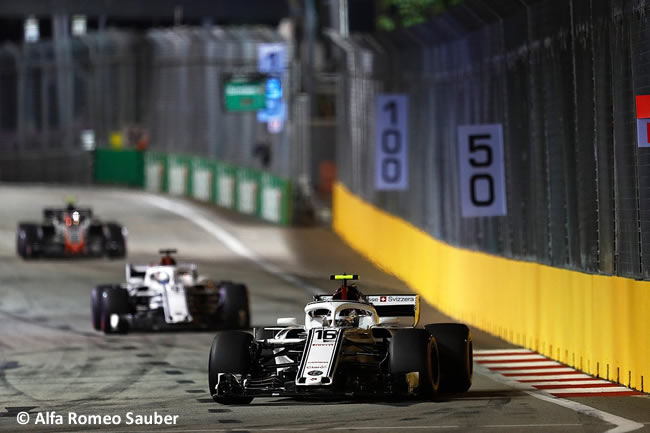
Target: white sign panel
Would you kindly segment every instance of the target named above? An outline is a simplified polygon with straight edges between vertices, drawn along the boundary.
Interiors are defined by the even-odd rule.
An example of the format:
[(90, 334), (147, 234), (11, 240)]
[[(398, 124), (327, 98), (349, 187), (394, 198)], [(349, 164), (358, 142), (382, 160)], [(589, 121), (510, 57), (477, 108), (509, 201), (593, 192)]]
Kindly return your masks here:
[(280, 222), (281, 218), (282, 191), (280, 189), (267, 186), (262, 188), (262, 200), (261, 211), (263, 219), (274, 222)]
[(197, 168), (193, 173), (193, 195), (195, 199), (206, 201), (210, 201), (211, 195), (212, 178), (212, 174), (210, 170)]
[(506, 205), (505, 175), (503, 157), (503, 136), (501, 124), (481, 124), (477, 125), (463, 125), (458, 127), (458, 149), (461, 195), (462, 217), (503, 216), (507, 214)]
[(650, 147), (650, 134), (647, 133), (650, 127), (650, 119), (643, 118), (639, 118), (637, 121), (637, 129), (638, 147)]
[(375, 119), (375, 190), (408, 190), (408, 131), (407, 127), (408, 105), (408, 97), (403, 94), (380, 94), (376, 96)]
[(281, 73), (285, 69), (287, 61), (286, 45), (282, 43), (262, 43), (258, 45), (258, 71), (265, 73)]
[(148, 162), (146, 165), (146, 170), (145, 174), (146, 178), (146, 190), (152, 192), (160, 192), (162, 189), (162, 185), (163, 165), (158, 162)]
[(184, 195), (186, 191), (187, 170), (186, 166), (182, 164), (178, 164), (170, 162), (169, 172), (168, 176), (168, 189), (170, 194), (175, 195)]
[(224, 207), (231, 208), (234, 206), (234, 194), (235, 180), (233, 176), (223, 175), (218, 176), (217, 186), (218, 190), (218, 194), (217, 201), (219, 205)]
[(244, 180), (238, 183), (239, 206), (238, 210), (243, 213), (250, 214), (254, 214), (257, 209), (256, 195), (257, 191), (257, 182)]

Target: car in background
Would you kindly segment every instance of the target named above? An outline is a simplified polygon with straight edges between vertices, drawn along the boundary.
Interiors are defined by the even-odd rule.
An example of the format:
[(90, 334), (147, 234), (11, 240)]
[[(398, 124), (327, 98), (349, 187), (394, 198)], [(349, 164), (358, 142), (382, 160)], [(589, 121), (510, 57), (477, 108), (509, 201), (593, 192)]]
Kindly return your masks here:
[(91, 208), (79, 208), (70, 202), (65, 208), (44, 208), (43, 213), (43, 219), (41, 223), (27, 222), (19, 222), (16, 233), (16, 249), (19, 256), (25, 259), (41, 257), (95, 257), (124, 258), (127, 253), (127, 229), (117, 222), (104, 222), (94, 217)]
[(365, 296), (347, 281), (357, 279), (356, 275), (331, 275), (332, 279), (343, 280), (343, 284), (333, 296), (319, 295), (306, 305), (304, 324), (299, 324), (296, 318), (278, 318), (276, 327), (256, 329), (253, 335), (242, 331), (224, 331), (216, 333), (210, 349), (208, 378), (209, 392), (215, 401), (222, 404), (248, 404), (257, 396), (285, 396), (302, 397), (333, 396), (345, 398), (357, 396), (388, 396), (429, 398), (438, 392), (465, 392), (471, 387), (473, 372), (472, 361), (472, 338), (470, 330), (466, 325), (458, 323), (429, 324), (420, 329), (416, 327), (419, 317), (420, 296), (400, 294)]
[(94, 329), (108, 334), (123, 333), (136, 329), (144, 330), (219, 329), (248, 329), (250, 322), (248, 291), (246, 285), (229, 281), (215, 281), (199, 276), (196, 264), (188, 263), (177, 263), (171, 254), (177, 253), (175, 249), (163, 249), (159, 251), (163, 255), (157, 265), (126, 265), (126, 282), (122, 284), (105, 284), (96, 286), (91, 292), (91, 304), (92, 322)]

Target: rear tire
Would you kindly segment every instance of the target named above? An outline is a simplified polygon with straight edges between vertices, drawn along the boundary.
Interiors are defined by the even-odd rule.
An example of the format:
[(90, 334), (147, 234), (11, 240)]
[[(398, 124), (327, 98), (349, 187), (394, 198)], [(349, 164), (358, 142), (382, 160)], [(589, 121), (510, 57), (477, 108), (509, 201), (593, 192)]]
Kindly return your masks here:
[(222, 282), (220, 285), (220, 294), (222, 297), (222, 308), (217, 312), (224, 329), (250, 329), (250, 318), (248, 292), (247, 288), (244, 284), (240, 284), (228, 282)]
[(108, 257), (112, 259), (124, 258), (127, 254), (126, 237), (124, 236), (123, 227), (116, 223), (106, 223), (105, 228), (106, 237), (104, 238), (105, 251)]
[(209, 392), (215, 402), (226, 405), (237, 404), (249, 404), (253, 399), (253, 397), (245, 396), (215, 396), (215, 390), (219, 373), (248, 374), (251, 370), (252, 366), (250, 348), (253, 341), (253, 336), (247, 332), (234, 330), (236, 331), (223, 331), (217, 332), (213, 340), (210, 350), (208, 369)]
[(389, 347), (390, 370), (391, 374), (405, 374), (411, 372), (419, 372), (419, 386), (415, 391), (417, 395), (424, 397), (430, 397), (438, 391), (440, 380), (440, 375), (438, 349), (435, 338), (430, 333), (423, 329), (404, 329), (396, 332), (391, 339)]
[(16, 234), (16, 250), (18, 255), (24, 259), (29, 259), (35, 257), (35, 253), (32, 246), (39, 241), (38, 228), (38, 224), (28, 223), (19, 223)]
[(108, 287), (103, 290), (102, 294), (100, 312), (100, 325), (101, 329), (105, 334), (124, 333), (128, 333), (128, 324), (122, 319), (118, 322), (118, 326), (114, 329), (111, 325), (111, 317), (113, 314), (122, 315), (128, 314), (130, 310), (129, 298), (127, 290), (120, 287)]
[(440, 388), (440, 392), (459, 393), (465, 392), (471, 387), (473, 375), (473, 356), (472, 337), (470, 329), (464, 324), (453, 323), (428, 324), (424, 327), (436, 340), (438, 344), (440, 355), (440, 369), (441, 373)]

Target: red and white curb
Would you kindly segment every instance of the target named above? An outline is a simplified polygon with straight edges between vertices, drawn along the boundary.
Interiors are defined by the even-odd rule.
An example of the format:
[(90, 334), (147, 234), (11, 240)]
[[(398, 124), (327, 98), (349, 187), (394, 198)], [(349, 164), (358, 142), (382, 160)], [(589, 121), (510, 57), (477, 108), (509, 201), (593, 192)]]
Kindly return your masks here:
[(540, 354), (526, 349), (501, 349), (497, 350), (474, 350), (474, 361), (493, 372), (501, 375), (508, 379), (547, 393), (557, 397), (587, 397), (610, 396), (626, 396), (643, 395), (643, 393), (633, 390), (619, 384), (590, 376), (558, 362), (551, 360)]

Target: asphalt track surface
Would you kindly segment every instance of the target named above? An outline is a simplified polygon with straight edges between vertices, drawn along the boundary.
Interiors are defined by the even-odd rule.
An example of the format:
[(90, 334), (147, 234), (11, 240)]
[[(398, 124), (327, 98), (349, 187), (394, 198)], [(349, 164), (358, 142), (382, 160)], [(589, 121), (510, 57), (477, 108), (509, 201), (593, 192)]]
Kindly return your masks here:
[[(123, 336), (105, 336), (91, 329), (89, 298), (91, 288), (98, 283), (123, 282), (125, 260), (21, 260), (15, 254), (15, 230), (18, 220), (39, 220), (44, 205), (60, 205), (69, 194), (77, 195), (79, 204), (92, 206), (96, 214), (106, 220), (114, 219), (129, 227), (129, 262), (146, 263), (155, 261), (158, 247), (177, 247), (180, 260), (197, 262), (201, 275), (246, 282), (251, 293), (253, 325), (272, 325), (278, 316), (303, 317), (302, 309), (314, 290), (333, 291), (328, 275), (335, 272), (353, 272), (361, 275), (360, 288), (367, 293), (411, 293), (403, 283), (378, 269), (349, 248), (329, 230), (322, 228), (281, 228), (190, 201), (126, 190), (0, 185), (0, 431), (153, 431), (371, 431), (601, 432), (650, 431), (650, 399), (647, 395), (631, 397), (600, 397), (560, 399), (508, 383), (478, 365), (473, 386), (466, 394), (441, 396), (433, 401), (298, 401), (286, 398), (260, 398), (245, 406), (221, 406), (211, 401), (207, 387), (207, 357), (213, 334), (206, 332), (133, 333)], [(137, 415), (177, 415), (175, 425), (127, 425), (127, 411)], [(474, 329), (474, 349), (505, 349), (513, 346)], [(121, 416), (120, 425), (68, 424), (70, 414), (77, 414), (77, 422), (84, 422), (83, 415)], [(449, 320), (428, 305), (424, 307), (420, 323)], [(16, 417), (19, 412), (28, 412), (31, 421), (26, 425), (18, 425)], [(40, 415), (48, 425), (34, 423)], [(54, 426), (59, 414), (63, 424)]]

